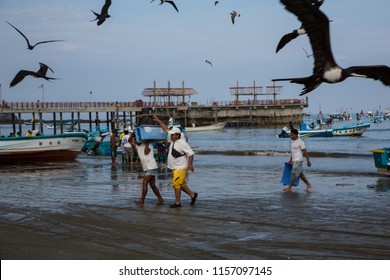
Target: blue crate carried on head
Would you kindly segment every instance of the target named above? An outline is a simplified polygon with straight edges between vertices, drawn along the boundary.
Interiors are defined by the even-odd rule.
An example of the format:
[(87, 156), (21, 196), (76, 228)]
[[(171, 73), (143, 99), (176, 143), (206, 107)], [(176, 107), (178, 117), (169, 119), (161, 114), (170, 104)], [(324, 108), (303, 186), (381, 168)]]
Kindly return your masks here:
[(134, 129), (135, 136), (137, 141), (155, 140), (157, 141), (166, 140), (168, 135), (167, 134), (162, 128), (161, 126), (157, 125), (140, 125)]
[[(292, 165), (287, 162), (285, 162), (281, 182), (284, 185), (289, 185), (291, 179), (291, 175)], [(298, 178), (294, 180), (293, 186), (298, 186), (299, 184), (299, 178)]]

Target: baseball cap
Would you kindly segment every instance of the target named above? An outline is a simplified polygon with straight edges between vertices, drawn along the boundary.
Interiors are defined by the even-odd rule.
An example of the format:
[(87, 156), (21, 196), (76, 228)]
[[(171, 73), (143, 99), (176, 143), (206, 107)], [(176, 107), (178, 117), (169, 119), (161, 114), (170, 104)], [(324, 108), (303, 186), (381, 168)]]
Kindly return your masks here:
[(169, 132), (169, 134), (181, 134), (181, 132), (182, 132), (180, 128), (176, 127), (172, 127), (172, 128)]

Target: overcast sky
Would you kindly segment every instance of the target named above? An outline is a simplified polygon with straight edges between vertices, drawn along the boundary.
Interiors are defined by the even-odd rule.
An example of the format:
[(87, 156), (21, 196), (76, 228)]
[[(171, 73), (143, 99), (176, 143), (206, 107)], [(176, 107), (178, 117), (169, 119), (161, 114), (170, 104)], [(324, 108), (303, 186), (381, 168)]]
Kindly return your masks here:
[[(0, 80), (2, 97), (7, 101), (35, 101), (42, 98), (42, 90), (37, 86), (44, 84), (44, 101), (131, 101), (142, 98), (141, 92), (144, 88), (152, 87), (155, 79), (158, 87), (166, 87), (169, 79), (172, 87), (180, 87), (183, 80), (186, 87), (192, 87), (199, 93), (190, 100), (206, 104), (212, 101), (228, 101), (234, 99), (228, 88), (239, 82), (240, 86), (251, 86), (255, 80), (258, 86), (272, 85), (271, 79), (276, 78), (309, 76), (312, 72), (313, 66), (312, 58), (307, 58), (303, 48), (311, 52), (308, 38), (304, 36), (296, 39), (275, 55), (275, 48), (281, 36), (300, 26), (295, 16), (285, 10), (278, 0), (220, 0), (216, 7), (213, 0), (175, 0), (179, 14), (168, 4), (159, 5), (160, 0), (113, 0), (109, 12), (112, 16), (100, 26), (96, 25), (91, 9), (100, 12), (104, 0), (0, 0)], [(338, 64), (342, 66), (381, 64), (390, 65), (390, 0), (326, 0), (321, 8), (331, 20), (331, 36), (333, 53)], [(323, 112), (336, 112), (345, 107), (353, 111), (385, 109), (390, 107), (390, 88), (377, 81), (368, 79), (350, 78), (341, 83), (332, 85), (325, 84), (308, 94), (310, 107), (305, 111), (315, 113), (321, 108)], [(28, 77), (13, 88), (9, 88), (9, 83), (20, 69), (37, 71), (39, 61), (49, 65), (55, 73), (48, 72), (48, 76), (61, 78), (52, 82)], [(24, 33), (32, 44), (44, 40), (61, 39), (66, 41), (39, 45), (32, 51), (28, 50), (25, 40), (4, 21), (9, 21)], [(279, 82), (284, 88), (279, 98), (300, 98), (301, 85)], [(241, 15), (233, 26), (229, 15), (234, 9)], [(206, 58), (213, 63), (213, 68), (205, 62)]]

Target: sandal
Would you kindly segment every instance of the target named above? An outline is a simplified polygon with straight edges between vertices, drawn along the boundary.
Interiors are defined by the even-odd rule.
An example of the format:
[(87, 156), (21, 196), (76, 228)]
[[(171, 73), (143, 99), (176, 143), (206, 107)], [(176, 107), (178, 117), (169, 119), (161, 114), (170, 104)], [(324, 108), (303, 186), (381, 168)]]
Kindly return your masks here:
[(177, 208), (181, 207), (181, 203), (178, 204), (176, 203), (172, 204), (168, 207), (173, 208)]

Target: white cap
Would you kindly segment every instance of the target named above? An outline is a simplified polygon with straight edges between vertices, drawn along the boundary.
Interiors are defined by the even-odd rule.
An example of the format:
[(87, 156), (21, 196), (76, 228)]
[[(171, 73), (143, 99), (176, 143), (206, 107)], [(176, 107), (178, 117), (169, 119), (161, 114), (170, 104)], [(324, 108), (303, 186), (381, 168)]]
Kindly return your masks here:
[(176, 127), (172, 127), (172, 128), (169, 132), (169, 134), (181, 134), (181, 132), (182, 132), (180, 128)]

